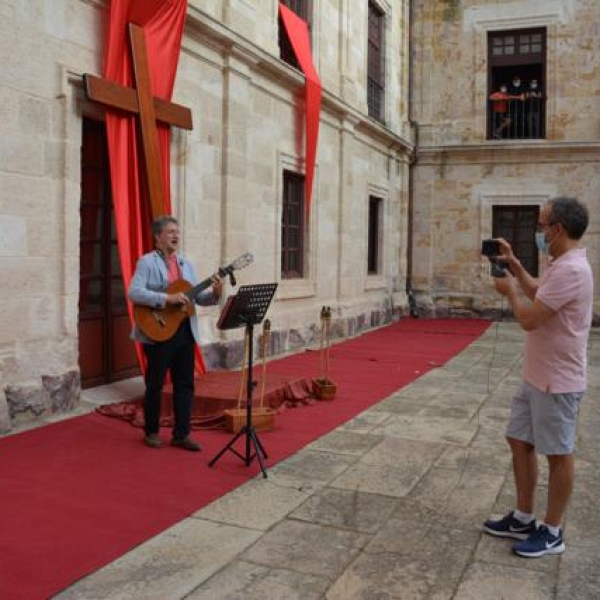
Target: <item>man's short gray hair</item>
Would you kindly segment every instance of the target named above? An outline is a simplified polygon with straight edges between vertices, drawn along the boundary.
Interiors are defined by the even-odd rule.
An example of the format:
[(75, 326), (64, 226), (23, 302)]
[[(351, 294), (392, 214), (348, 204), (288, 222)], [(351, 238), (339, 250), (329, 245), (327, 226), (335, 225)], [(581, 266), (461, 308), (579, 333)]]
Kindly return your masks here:
[(166, 215), (162, 216), (156, 218), (152, 223), (152, 234), (154, 238), (161, 234), (163, 230), (169, 223), (173, 223), (178, 225), (177, 219), (171, 216)]

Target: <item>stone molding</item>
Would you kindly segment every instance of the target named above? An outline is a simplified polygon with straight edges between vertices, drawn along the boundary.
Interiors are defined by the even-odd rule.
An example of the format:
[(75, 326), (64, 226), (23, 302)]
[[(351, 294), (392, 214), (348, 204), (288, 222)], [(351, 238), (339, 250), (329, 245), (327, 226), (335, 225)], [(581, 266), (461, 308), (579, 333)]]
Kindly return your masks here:
[[(198, 44), (209, 46), (222, 56), (225, 63), (227, 55), (234, 53), (239, 60), (247, 64), (253, 85), (261, 87), (261, 79), (266, 78), (277, 87), (293, 91), (301, 89), (304, 84), (304, 76), (298, 71), (271, 54), (253, 44), (221, 23), (194, 7), (189, 7), (183, 43), (183, 49), (189, 50)], [(367, 115), (352, 107), (340, 97), (324, 89), (322, 100), (322, 111), (326, 110), (338, 117), (350, 115), (357, 121), (357, 127), (383, 140), (389, 145), (397, 146), (409, 153), (413, 151), (413, 143), (387, 128)]]
[(523, 141), (516, 143), (504, 144), (492, 141), (480, 144), (470, 144), (418, 147), (418, 165), (431, 166), (450, 162), (454, 164), (495, 163), (510, 164), (533, 163), (598, 162), (600, 154), (600, 142), (541, 142), (536, 140), (530, 143)]

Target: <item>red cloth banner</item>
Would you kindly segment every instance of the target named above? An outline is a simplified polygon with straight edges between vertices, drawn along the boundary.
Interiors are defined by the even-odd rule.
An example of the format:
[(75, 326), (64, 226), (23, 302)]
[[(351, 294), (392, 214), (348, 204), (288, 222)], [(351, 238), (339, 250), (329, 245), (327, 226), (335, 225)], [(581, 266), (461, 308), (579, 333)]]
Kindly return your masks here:
[[(134, 75), (128, 31), (128, 24), (133, 23), (143, 28), (148, 55), (152, 95), (165, 100), (171, 100), (187, 8), (187, 0), (111, 0), (107, 48), (104, 74), (107, 79), (128, 87), (134, 87)], [(138, 257), (154, 248), (149, 226), (152, 218), (149, 199), (140, 168), (142, 159), (137, 140), (138, 123), (135, 116), (108, 111), (106, 119), (113, 198), (119, 253), (124, 283), (128, 289)], [(166, 213), (171, 215), (170, 186), (170, 130), (168, 126), (157, 123), (161, 161), (162, 179), (165, 184)], [(196, 358), (196, 369), (203, 373), (206, 369), (199, 351)], [(140, 364), (144, 364), (143, 355), (138, 344), (137, 352)], [(131, 304), (127, 304), (131, 316)]]
[(305, 76), (305, 133), (306, 155), (305, 161), (306, 167), (306, 213), (308, 218), (311, 203), (318, 136), (319, 131), (322, 88), (321, 83), (313, 63), (310, 42), (310, 37), (307, 23), (291, 10), (280, 3), (279, 12), (291, 44), (301, 69)]

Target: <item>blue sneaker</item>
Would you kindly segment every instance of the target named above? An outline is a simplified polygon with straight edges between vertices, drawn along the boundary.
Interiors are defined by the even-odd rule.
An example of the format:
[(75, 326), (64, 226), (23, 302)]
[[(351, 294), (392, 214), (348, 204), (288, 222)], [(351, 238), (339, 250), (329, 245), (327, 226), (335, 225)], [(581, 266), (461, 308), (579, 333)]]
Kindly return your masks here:
[(536, 531), (536, 522), (534, 518), (530, 523), (524, 523), (514, 517), (514, 512), (512, 511), (500, 520), (487, 520), (483, 525), (483, 530), (487, 533), (499, 537), (505, 537), (520, 540), (525, 540)]
[(549, 554), (549, 555), (560, 554), (564, 552), (566, 548), (562, 536), (562, 529), (556, 537), (551, 533), (545, 525), (540, 525), (540, 527), (525, 540), (517, 543), (513, 547), (513, 552), (518, 555), (524, 557), (540, 557)]

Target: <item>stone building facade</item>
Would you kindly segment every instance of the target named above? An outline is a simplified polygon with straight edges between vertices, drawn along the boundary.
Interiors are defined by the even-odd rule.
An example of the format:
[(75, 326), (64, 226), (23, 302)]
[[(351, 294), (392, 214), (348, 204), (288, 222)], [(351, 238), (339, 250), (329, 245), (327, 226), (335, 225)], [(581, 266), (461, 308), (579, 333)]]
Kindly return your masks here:
[[(494, 293), (487, 262), (480, 257), (481, 240), (499, 232), (525, 235), (523, 253), (528, 253), (533, 267), (540, 266), (545, 258), (531, 254), (537, 207), (552, 196), (577, 196), (590, 207), (591, 222), (584, 240), (596, 282), (595, 315), (600, 314), (600, 77), (599, 4), (594, 0), (518, 0), (507, 2), (467, 0), (415, 0), (412, 9), (412, 37), (413, 61), (411, 118), (416, 126), (418, 152), (412, 175), (410, 218), (412, 235), (411, 284), (422, 313), (494, 313), (502, 308), (499, 297)], [(516, 98), (513, 124), (494, 137), (492, 105), (487, 98), (503, 83), (511, 85), (514, 75), (525, 81), (536, 79), (543, 94), (542, 129), (533, 129), (526, 117), (520, 130), (513, 129), (528, 109), (522, 101)]]
[[(390, 321), (394, 313), (406, 311), (408, 172), (413, 150), (412, 130), (408, 117), (408, 0), (311, 0), (308, 4), (314, 62), (324, 88), (311, 212), (304, 231), (303, 270), (299, 277), (281, 277), (282, 190), (284, 173), (304, 174), (302, 74), (280, 58), (277, 0), (190, 0), (173, 100), (191, 108), (195, 127), (190, 133), (174, 129), (171, 146), (173, 211), (182, 224), (183, 250), (205, 277), (242, 252), (253, 252), (255, 263), (237, 277), (240, 284), (275, 281), (280, 285), (269, 315), (272, 325), (273, 354), (287, 353), (316, 342), (321, 306), (332, 306), (334, 336), (347, 336)], [(84, 73), (101, 74), (109, 3), (102, 0), (53, 0), (49, 2), (8, 1), (0, 4), (0, 263), (5, 275), (5, 291), (0, 302), (0, 406), (0, 430), (17, 420), (72, 408), (80, 389), (80, 374), (91, 350), (81, 350), (81, 271), (82, 133), (85, 120), (102, 120), (102, 110), (85, 99), (81, 80)], [(222, 332), (216, 328), (219, 308), (200, 308), (204, 355), (209, 369), (240, 364), (242, 331)], [(369, 9), (379, 20), (383, 31), (382, 112), (376, 119), (368, 115), (367, 90)]]

